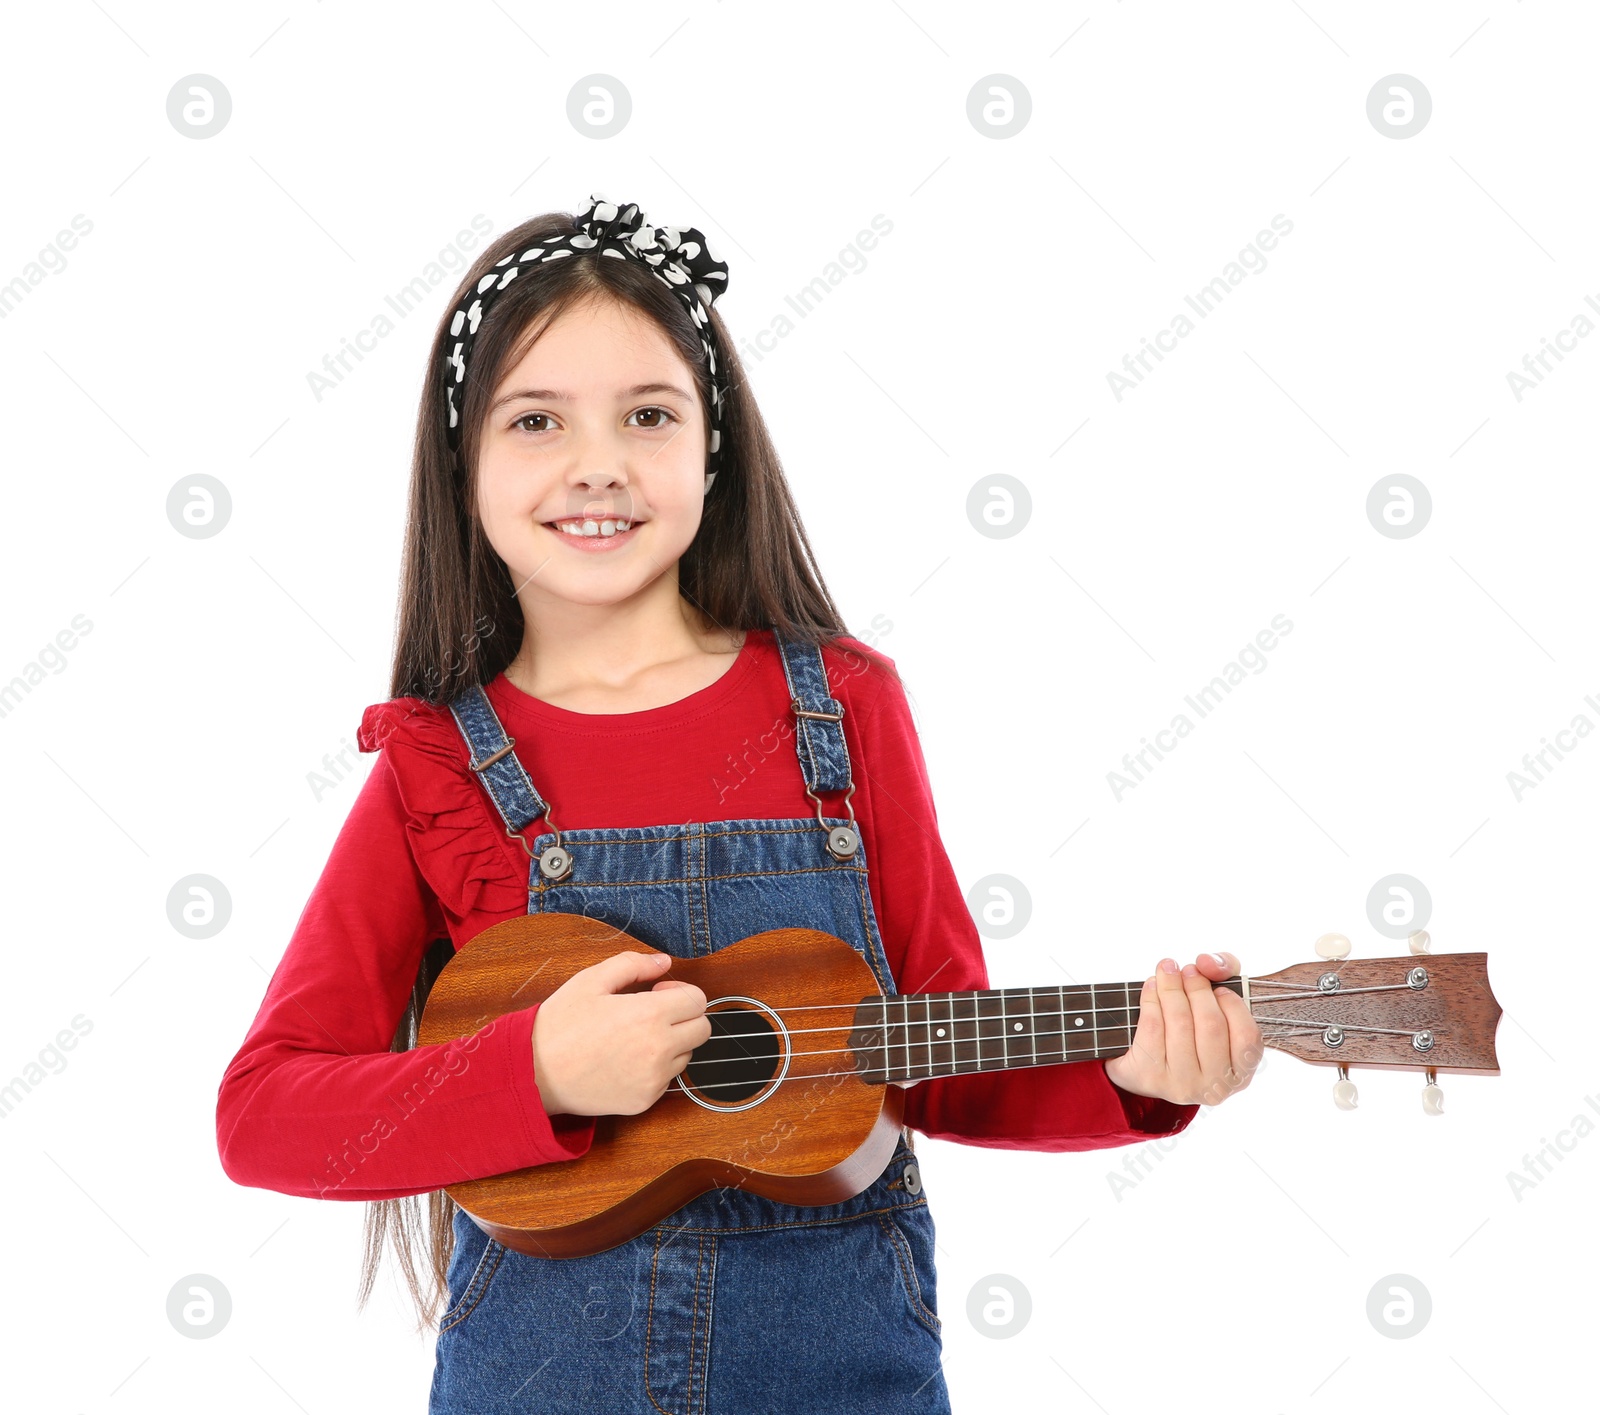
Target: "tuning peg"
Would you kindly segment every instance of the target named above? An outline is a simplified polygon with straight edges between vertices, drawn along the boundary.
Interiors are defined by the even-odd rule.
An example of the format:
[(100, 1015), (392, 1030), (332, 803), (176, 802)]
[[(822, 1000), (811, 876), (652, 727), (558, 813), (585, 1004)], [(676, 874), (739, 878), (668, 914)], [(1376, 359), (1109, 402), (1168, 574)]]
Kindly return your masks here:
[(1410, 951), (1414, 954), (1429, 954), (1431, 943), (1431, 935), (1425, 930), (1415, 930), (1408, 937)]
[(1315, 952), (1322, 958), (1333, 960), (1342, 959), (1348, 956), (1351, 951), (1351, 943), (1348, 937), (1338, 933), (1330, 933), (1319, 937), (1314, 946)]
[(1358, 1094), (1356, 1086), (1348, 1079), (1348, 1067), (1339, 1064), (1338, 1069), (1339, 1079), (1333, 1088), (1333, 1096), (1336, 1106), (1342, 1110), (1352, 1110), (1357, 1108)]
[(1424, 1112), (1429, 1115), (1443, 1115), (1443, 1103), (1442, 1090), (1436, 1083), (1436, 1068), (1429, 1067), (1425, 1069), (1427, 1083), (1422, 1093)]

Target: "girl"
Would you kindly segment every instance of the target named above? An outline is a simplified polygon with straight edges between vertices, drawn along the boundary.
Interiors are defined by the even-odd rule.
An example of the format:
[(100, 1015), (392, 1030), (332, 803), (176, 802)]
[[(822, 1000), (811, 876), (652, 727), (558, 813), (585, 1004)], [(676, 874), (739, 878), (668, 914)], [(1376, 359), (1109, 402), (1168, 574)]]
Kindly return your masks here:
[[(1116, 1058), (936, 1079), (906, 1091), (902, 1137), (882, 1174), (856, 1198), (824, 1207), (786, 1206), (734, 1188), (702, 1195), (635, 1240), (588, 1258), (531, 1258), (491, 1240), (441, 1191), (445, 1185), (585, 1155), (599, 1114), (635, 1114), (651, 1106), (710, 1033), (705, 994), (631, 951), (577, 973), (542, 1004), (499, 1017), (464, 1042), (414, 1047), (418, 1010), (443, 961), (485, 927), (528, 911), (594, 915), (669, 956), (696, 958), (771, 927), (806, 926), (837, 935), (860, 951), (886, 993), (987, 988), (982, 947), (943, 845), (908, 701), (892, 661), (849, 634), (817, 571), (776, 454), (713, 306), (728, 276), (697, 230), (650, 227), (639, 209), (595, 198), (581, 216), (543, 215), (506, 234), (481, 256), (436, 335), (417, 431), (391, 700), (366, 709), (359, 746), (379, 752), (217, 1099), (218, 1153), (234, 1181), (302, 1196), (370, 1202), (362, 1305), (389, 1232), (424, 1321), (439, 1320), (430, 1411), (946, 1411), (931, 1218), (911, 1133), (998, 1147), (1070, 1151), (1169, 1136), (1250, 1080), (1261, 1037), (1239, 997), (1210, 985), (1238, 972), (1231, 954), (1162, 964), (1145, 983), (1133, 1048)], [(420, 1281), (411, 1257), (419, 1194), (429, 1195), (431, 1256)]]

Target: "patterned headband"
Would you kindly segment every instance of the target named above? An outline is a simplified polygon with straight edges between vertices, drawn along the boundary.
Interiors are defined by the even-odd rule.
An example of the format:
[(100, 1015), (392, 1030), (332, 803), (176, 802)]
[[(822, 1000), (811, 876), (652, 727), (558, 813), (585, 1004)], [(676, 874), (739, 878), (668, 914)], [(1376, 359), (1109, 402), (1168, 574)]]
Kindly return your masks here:
[(460, 447), (461, 429), (457, 399), (477, 333), (489, 305), (523, 268), (593, 250), (603, 256), (639, 259), (684, 303), (700, 335), (711, 376), (712, 390), (705, 490), (708, 494), (721, 461), (723, 400), (727, 389), (718, 383), (719, 367), (709, 309), (728, 286), (728, 266), (711, 254), (705, 235), (694, 228), (650, 227), (637, 204), (615, 205), (596, 193), (571, 234), (553, 236), (520, 253), (509, 253), (476, 282), (453, 312), (448, 331), (454, 342), (446, 358), (447, 437), (452, 450)]

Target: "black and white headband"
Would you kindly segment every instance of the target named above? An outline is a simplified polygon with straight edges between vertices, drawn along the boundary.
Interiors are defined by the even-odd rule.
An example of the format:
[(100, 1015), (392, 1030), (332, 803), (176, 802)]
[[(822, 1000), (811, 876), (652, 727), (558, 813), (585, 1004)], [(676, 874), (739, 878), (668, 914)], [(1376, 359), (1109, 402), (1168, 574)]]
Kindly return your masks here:
[(476, 282), (453, 312), (448, 331), (454, 341), (446, 358), (447, 438), (452, 449), (460, 448), (461, 423), (456, 394), (463, 383), (475, 338), (489, 304), (525, 267), (590, 251), (616, 258), (634, 258), (643, 262), (685, 305), (701, 338), (712, 382), (706, 487), (708, 494), (721, 461), (723, 400), (727, 389), (717, 381), (720, 369), (708, 310), (727, 288), (728, 266), (712, 254), (704, 234), (693, 228), (649, 226), (637, 204), (617, 205), (593, 193), (590, 206), (577, 219), (579, 228), (570, 234), (553, 236), (520, 253), (509, 253)]

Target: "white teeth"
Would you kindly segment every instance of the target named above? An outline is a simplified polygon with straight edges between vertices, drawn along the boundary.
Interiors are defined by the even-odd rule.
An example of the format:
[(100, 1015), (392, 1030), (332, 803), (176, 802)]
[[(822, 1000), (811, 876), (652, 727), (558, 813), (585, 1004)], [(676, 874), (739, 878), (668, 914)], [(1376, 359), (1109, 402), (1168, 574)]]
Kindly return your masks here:
[(588, 518), (581, 523), (573, 522), (562, 522), (557, 524), (557, 529), (566, 534), (580, 536), (611, 535), (629, 530), (632, 522), (618, 519), (608, 519), (598, 522)]

